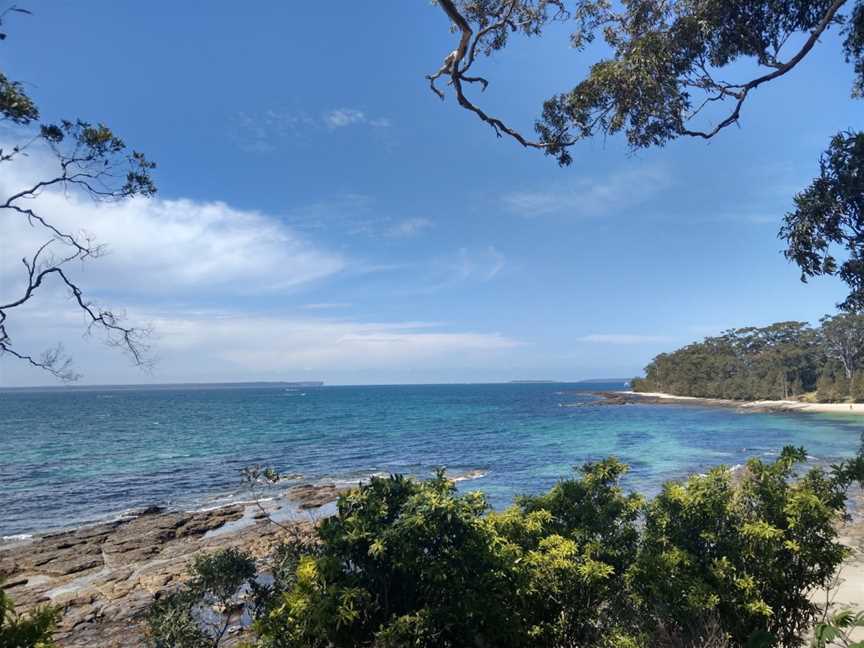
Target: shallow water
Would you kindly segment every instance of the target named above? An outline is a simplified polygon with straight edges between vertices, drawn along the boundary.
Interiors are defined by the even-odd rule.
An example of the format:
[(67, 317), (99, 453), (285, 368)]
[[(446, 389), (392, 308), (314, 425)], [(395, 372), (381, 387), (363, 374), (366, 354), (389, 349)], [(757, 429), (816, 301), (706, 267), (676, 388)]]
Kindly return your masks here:
[(631, 465), (627, 486), (651, 495), (666, 481), (722, 463), (733, 467), (752, 456), (770, 459), (786, 444), (802, 445), (821, 462), (849, 456), (856, 452), (864, 426), (861, 416), (743, 413), (728, 409), (655, 405), (606, 406), (593, 404), (592, 389), (622, 389), (622, 384), (497, 384), (468, 385), (329, 387), (288, 390), (284, 387), (28, 391), (0, 391), (0, 537), (68, 526), (112, 517), (126, 510), (151, 504), (185, 508), (212, 506), (250, 496), (240, 486), (239, 469), (251, 464), (272, 465), (283, 472), (300, 474), (303, 481), (357, 481), (375, 473), (397, 472), (426, 477), (442, 464), (453, 475), (479, 471), (458, 485), (463, 489), (482, 489), (496, 508), (507, 505), (516, 494), (542, 491), (571, 473), (572, 466), (613, 454)]

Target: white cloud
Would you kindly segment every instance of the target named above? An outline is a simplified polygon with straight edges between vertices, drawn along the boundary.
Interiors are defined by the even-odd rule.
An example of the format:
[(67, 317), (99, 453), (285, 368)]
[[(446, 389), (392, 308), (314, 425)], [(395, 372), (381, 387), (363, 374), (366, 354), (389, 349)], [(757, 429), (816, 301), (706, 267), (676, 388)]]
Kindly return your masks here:
[(349, 126), (361, 124), (370, 126), (374, 128), (386, 128), (391, 126), (390, 120), (384, 117), (372, 118), (368, 117), (364, 111), (352, 108), (339, 108), (327, 112), (323, 117), (324, 123), (330, 130)]
[[(79, 196), (46, 191), (30, 204), (62, 231), (78, 232), (83, 225), (96, 241), (107, 246), (108, 253), (102, 258), (67, 267), (74, 274), (85, 273), (87, 286), (92, 291), (123, 291), (125, 295), (152, 294), (165, 298), (173, 295), (217, 293), (227, 295), (244, 295), (290, 289), (331, 276), (344, 270), (348, 264), (341, 255), (320, 249), (275, 218), (261, 212), (236, 209), (222, 202), (201, 202), (189, 200), (136, 199), (119, 203), (95, 203)], [(0, 239), (4, 242), (0, 270), (0, 282), (7, 290), (23, 277), (20, 259), (49, 238), (45, 229), (30, 226), (24, 217), (8, 214), (0, 222)], [(6, 177), (0, 181), (0, 190), (7, 193), (11, 180)], [(64, 251), (55, 244), (58, 255)]]
[(365, 113), (355, 109), (343, 108), (330, 111), (324, 117), (324, 121), (327, 126), (332, 129), (344, 127), (354, 124), (361, 123), (366, 123), (367, 119)]
[(643, 167), (611, 175), (601, 181), (579, 178), (567, 186), (556, 186), (540, 190), (509, 192), (502, 197), (504, 207), (510, 212), (527, 217), (560, 214), (579, 217), (603, 215), (634, 206), (646, 201), (669, 186), (671, 181), (668, 175), (663, 169), (655, 167)]
[(433, 222), (425, 218), (410, 218), (398, 222), (394, 224), (385, 231), (385, 235), (391, 238), (410, 238), (419, 235), (422, 231), (433, 227)]
[(635, 334), (591, 334), (576, 338), (577, 342), (594, 344), (617, 345), (634, 345), (669, 342), (671, 338), (664, 336), (641, 335)]

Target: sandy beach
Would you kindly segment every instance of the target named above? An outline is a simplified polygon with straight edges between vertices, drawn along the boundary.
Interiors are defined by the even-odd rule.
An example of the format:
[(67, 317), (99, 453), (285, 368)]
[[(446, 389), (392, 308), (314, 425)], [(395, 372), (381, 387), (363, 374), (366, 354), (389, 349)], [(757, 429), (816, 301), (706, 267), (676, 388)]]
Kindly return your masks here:
[(849, 404), (837, 403), (808, 403), (790, 400), (742, 401), (696, 397), (679, 396), (657, 392), (642, 392), (624, 391), (619, 393), (639, 399), (647, 399), (666, 400), (672, 402), (678, 401), (686, 403), (733, 407), (746, 410), (761, 411), (781, 411), (817, 413), (864, 415), (864, 403)]

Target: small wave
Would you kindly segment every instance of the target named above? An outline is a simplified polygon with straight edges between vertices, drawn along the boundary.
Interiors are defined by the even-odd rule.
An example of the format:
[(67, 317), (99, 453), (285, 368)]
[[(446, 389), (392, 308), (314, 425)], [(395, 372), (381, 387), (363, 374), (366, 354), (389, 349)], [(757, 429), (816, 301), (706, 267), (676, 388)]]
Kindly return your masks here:
[(459, 474), (451, 478), (452, 481), (458, 483), (458, 482), (474, 480), (483, 478), (487, 476), (489, 472), (489, 470), (477, 469), (475, 470), (471, 470), (461, 474)]
[(5, 542), (18, 542), (28, 540), (33, 538), (32, 534), (15, 534), (11, 535), (0, 536), (0, 541)]

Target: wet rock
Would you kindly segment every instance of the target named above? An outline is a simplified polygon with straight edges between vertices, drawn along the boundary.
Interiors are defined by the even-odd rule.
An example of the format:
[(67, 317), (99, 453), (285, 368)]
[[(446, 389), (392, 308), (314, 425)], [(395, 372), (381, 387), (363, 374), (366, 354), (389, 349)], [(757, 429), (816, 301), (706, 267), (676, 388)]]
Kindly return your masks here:
[(341, 495), (350, 491), (352, 487), (340, 486), (331, 483), (322, 485), (316, 484), (307, 484), (294, 487), (288, 490), (287, 495), (292, 501), (296, 502), (301, 510), (315, 509), (334, 501)]
[[(187, 578), (187, 565), (194, 554), (231, 546), (243, 548), (259, 558), (268, 555), (285, 532), (265, 519), (259, 519), (235, 532), (212, 536), (207, 533), (244, 517), (245, 507), (238, 505), (205, 512), (165, 512), (149, 506), (139, 516), (70, 531), (56, 532), (35, 537), (29, 542), (0, 545), (0, 577), (6, 577), (5, 589), (22, 612), (44, 604), (58, 605), (64, 611), (55, 637), (62, 648), (131, 647), (144, 645), (141, 618), (156, 596), (175, 588)], [(310, 508), (334, 500), (341, 490), (330, 484), (325, 488), (311, 487), (303, 491), (304, 503)], [(311, 525), (301, 524), (304, 529), (311, 530)]]

